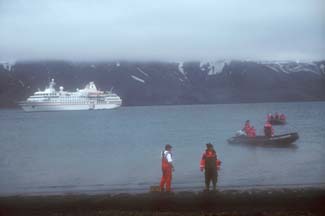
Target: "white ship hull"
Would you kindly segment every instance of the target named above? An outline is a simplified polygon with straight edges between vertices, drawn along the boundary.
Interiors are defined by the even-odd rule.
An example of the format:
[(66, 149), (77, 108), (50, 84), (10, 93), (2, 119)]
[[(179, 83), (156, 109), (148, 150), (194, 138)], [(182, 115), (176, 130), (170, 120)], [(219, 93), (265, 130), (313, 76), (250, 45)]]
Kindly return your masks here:
[(37, 111), (66, 111), (71, 110), (69, 111), (78, 110), (95, 110), (114, 109), (119, 107), (122, 105), (116, 104), (90, 104), (92, 105), (86, 104), (79, 104), (70, 105), (72, 104), (66, 105), (51, 105), (35, 104), (31, 105), (25, 104), (20, 106), (24, 109), (24, 111), (30, 112)]
[(90, 82), (84, 89), (79, 90), (78, 88), (76, 92), (71, 92), (63, 91), (64, 87), (60, 87), (60, 91), (56, 91), (54, 87), (55, 83), (53, 78), (47, 88), (43, 91), (39, 91), (35, 92), (32, 96), (28, 97), (26, 101), (22, 101), (20, 104), (24, 111), (30, 112), (37, 111), (53, 111), (76, 110), (90, 110), (113, 109), (121, 106), (122, 102), (121, 98), (116, 94), (109, 91), (105, 92), (97, 90), (94, 82)]

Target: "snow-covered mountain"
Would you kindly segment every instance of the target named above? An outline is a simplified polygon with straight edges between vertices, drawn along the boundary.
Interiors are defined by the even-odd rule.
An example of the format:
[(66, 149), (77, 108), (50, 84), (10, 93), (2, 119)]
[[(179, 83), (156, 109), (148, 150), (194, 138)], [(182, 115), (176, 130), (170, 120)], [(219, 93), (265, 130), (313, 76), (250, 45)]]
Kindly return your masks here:
[(187, 104), (212, 103), (268, 102), (325, 100), (325, 61), (311, 62), (277, 62), (273, 61), (263, 62), (218, 60), (220, 61), (174, 62), (129, 62), (125, 61), (113, 62), (79, 62), (57, 61), (27, 62), (0, 62), (0, 107), (16, 106), (16, 102), (26, 98), (39, 88), (44, 88), (50, 79), (54, 78), (59, 86), (63, 86), (68, 90), (74, 90), (81, 87), (89, 81), (95, 81), (96, 85), (103, 90), (112, 89), (122, 97), (125, 105)]

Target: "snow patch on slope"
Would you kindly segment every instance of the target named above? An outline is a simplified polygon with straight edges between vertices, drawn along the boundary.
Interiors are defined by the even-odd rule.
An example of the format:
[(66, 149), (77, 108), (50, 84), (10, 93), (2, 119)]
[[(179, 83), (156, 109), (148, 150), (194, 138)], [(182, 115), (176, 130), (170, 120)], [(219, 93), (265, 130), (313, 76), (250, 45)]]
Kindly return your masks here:
[(321, 64), (320, 67), (321, 73), (325, 74), (325, 65), (323, 64)]
[(278, 72), (285, 72), (281, 70), (282, 69), (274, 65), (264, 65), (271, 70)]
[(270, 69), (277, 72), (282, 72), (287, 74), (301, 72), (310, 72), (319, 75), (321, 71), (320, 70), (316, 64), (312, 63), (300, 63), (293, 62), (289, 62), (285, 63), (268, 63), (263, 65)]
[(179, 62), (178, 66), (178, 70), (184, 75), (186, 75), (185, 70), (184, 72), (184, 67), (183, 62)]
[(136, 76), (132, 75), (131, 76), (134, 80), (144, 83), (146, 82), (142, 79)]
[(143, 74), (148, 77), (149, 75), (142, 70), (141, 68), (137, 67), (137, 70)]
[(18, 81), (23, 88), (25, 85), (23, 82), (24, 81), (19, 80)]
[(218, 74), (222, 72), (225, 65), (229, 63), (229, 61), (224, 60), (221, 60), (217, 61), (201, 61), (200, 63), (200, 67), (202, 71), (208, 70), (208, 75), (214, 75)]
[[(179, 79), (182, 83), (183, 82), (186, 80), (188, 80), (187, 74), (185, 70), (184, 69), (184, 62), (178, 62), (178, 70), (183, 77), (181, 78), (180, 76)], [(179, 74), (175, 74), (178, 76), (179, 76)], [(176, 71), (175, 73), (177, 73)]]

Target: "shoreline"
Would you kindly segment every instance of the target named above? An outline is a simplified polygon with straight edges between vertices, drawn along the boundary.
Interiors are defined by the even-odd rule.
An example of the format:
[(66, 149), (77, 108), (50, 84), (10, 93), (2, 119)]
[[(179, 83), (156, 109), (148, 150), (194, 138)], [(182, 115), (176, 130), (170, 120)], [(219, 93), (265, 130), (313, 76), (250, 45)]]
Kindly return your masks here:
[(76, 194), (36, 196), (14, 196), (0, 197), (0, 216), (4, 215), (8, 216), (13, 215), (152, 215), (155, 211), (155, 215), (203, 215), (206, 213), (212, 213), (215, 215), (272, 215), (276, 212), (280, 215), (324, 215), (325, 211), (325, 187), (298, 187), (300, 188), (264, 189), (255, 189), (239, 190), (233, 189), (214, 192), (207, 192), (181, 191), (173, 193), (166, 193), (154, 192), (134, 194), (126, 193), (89, 195), (85, 194)]
[[(8, 192), (1, 194), (0, 192), (0, 198), (13, 197), (19, 196), (20, 197), (43, 196), (59, 196), (72, 195), (76, 196), (83, 195), (89, 195), (93, 196), (107, 194), (114, 195), (124, 193), (135, 195), (138, 194), (142, 194), (150, 192), (149, 187), (143, 188), (121, 188), (123, 187), (115, 188), (117, 187), (112, 188), (108, 186), (109, 187), (100, 187), (97, 189), (92, 188), (86, 189), (64, 190), (45, 190), (41, 191), (36, 189), (35, 190), (27, 189), (23, 192)], [(295, 184), (259, 185), (230, 185), (218, 186), (218, 192), (231, 191), (235, 190), (239, 192), (244, 191), (255, 190), (259, 191), (272, 190), (272, 191), (289, 189), (306, 189), (310, 188), (323, 189), (325, 190), (325, 183), (308, 183), (302, 184), (299, 183)], [(173, 192), (177, 193), (184, 191), (190, 191), (196, 193), (203, 191), (204, 185), (200, 186), (192, 187), (173, 187)], [(56, 189), (60, 187), (57, 185)], [(49, 189), (54, 187), (48, 187)]]

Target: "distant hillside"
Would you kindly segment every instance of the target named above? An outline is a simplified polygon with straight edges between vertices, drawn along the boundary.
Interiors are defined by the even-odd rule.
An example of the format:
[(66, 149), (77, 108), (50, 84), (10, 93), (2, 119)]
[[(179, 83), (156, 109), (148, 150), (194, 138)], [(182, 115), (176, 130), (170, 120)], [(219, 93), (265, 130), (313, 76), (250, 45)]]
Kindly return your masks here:
[(44, 61), (40, 62), (0, 63), (0, 107), (15, 107), (17, 101), (24, 100), (39, 88), (44, 89), (50, 79), (54, 78), (58, 86), (64, 86), (65, 90), (73, 91), (77, 88), (82, 88), (90, 81), (95, 81), (97, 87), (103, 90), (113, 89), (123, 100), (123, 105), (156, 105), (179, 104), (201, 104), (224, 103), (259, 102), (308, 101), (314, 101), (325, 100), (325, 61), (303, 63), (289, 62), (220, 61), (210, 62), (104, 62), (82, 63), (63, 61)]

